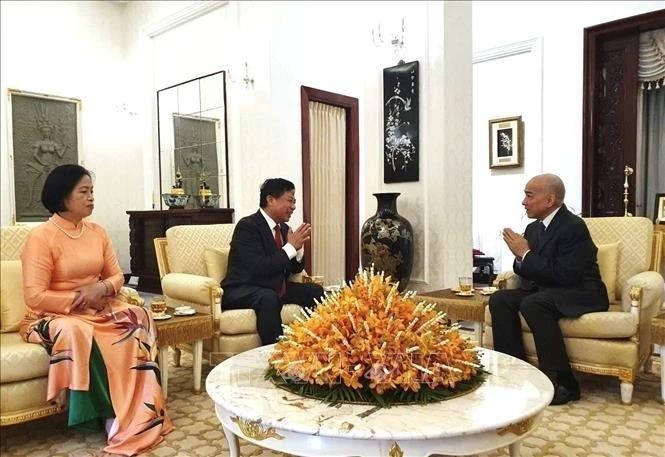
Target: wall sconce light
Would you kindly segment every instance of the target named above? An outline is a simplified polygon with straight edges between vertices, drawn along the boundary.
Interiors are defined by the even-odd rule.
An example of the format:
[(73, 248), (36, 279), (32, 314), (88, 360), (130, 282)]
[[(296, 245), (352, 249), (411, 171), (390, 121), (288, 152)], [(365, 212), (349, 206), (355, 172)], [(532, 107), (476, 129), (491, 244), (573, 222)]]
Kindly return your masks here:
[[(401, 30), (393, 34), (390, 40), (390, 44), (392, 47), (394, 56), (397, 60), (399, 58), (404, 46), (405, 26), (405, 20), (403, 16), (401, 19)], [(381, 24), (378, 24), (377, 28), (372, 30), (372, 38), (373, 44), (377, 47), (381, 47), (387, 44), (384, 40), (381, 28)], [(399, 62), (403, 62), (401, 58)]]
[(248, 69), (248, 65), (246, 61), (245, 63), (245, 74), (243, 78), (243, 83), (244, 81), (245, 85), (246, 88), (250, 86), (250, 84), (253, 88), (254, 80), (254, 79), (249, 77)]

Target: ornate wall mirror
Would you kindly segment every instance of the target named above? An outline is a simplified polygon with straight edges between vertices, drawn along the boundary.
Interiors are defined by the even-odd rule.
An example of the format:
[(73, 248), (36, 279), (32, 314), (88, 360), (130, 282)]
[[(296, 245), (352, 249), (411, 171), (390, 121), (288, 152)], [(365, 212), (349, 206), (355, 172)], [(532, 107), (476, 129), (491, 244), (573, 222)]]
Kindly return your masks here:
[(229, 203), (228, 154), (226, 112), (226, 90), (225, 71), (220, 71), (168, 87), (157, 91), (159, 175), (161, 200), (160, 208), (167, 206), (173, 208), (198, 208), (202, 207), (227, 208)]

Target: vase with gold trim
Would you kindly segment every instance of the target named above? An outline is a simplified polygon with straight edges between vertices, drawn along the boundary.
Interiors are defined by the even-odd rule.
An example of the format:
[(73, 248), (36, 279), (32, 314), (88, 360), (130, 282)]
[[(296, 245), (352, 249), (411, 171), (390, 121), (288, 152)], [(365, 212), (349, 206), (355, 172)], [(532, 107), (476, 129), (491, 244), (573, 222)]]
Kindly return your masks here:
[(373, 193), (377, 200), (377, 211), (373, 216), (366, 220), (361, 229), (361, 261), (363, 268), (367, 269), (373, 264), (376, 272), (383, 271), (386, 276), (391, 276), (394, 281), (399, 281), (399, 292), (403, 291), (407, 286), (411, 274), (413, 263), (413, 230), (409, 220), (398, 214), (396, 205), (397, 197), (401, 194), (395, 192)]

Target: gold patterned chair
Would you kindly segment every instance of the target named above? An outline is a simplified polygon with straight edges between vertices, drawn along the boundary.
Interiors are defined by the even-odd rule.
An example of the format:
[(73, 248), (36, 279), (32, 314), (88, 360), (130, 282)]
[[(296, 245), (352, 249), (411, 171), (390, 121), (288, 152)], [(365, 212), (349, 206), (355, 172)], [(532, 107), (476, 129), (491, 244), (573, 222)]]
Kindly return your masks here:
[[(213, 313), (215, 325), (215, 336), (210, 340), (204, 341), (204, 352), (212, 364), (218, 363), (222, 360), (235, 354), (260, 346), (261, 342), (256, 329), (256, 315), (252, 309), (221, 310), (221, 299), (224, 290), (220, 287), (220, 282), (226, 274), (229, 246), (236, 224), (217, 224), (213, 225), (192, 225), (171, 227), (166, 232), (166, 237), (154, 239), (162, 289), (167, 301), (167, 306), (173, 307), (185, 304), (193, 307), (200, 312)], [(282, 308), (281, 316), (283, 324), (291, 323), (300, 312), (301, 306), (288, 304)], [(290, 280), (296, 282), (307, 280), (306, 274), (291, 275)], [(179, 360), (179, 350), (175, 354), (177, 364)]]
[[(20, 255), (32, 227), (25, 226), (9, 226), (0, 228), (0, 393), (0, 426), (15, 424), (59, 413), (66, 409), (66, 396), (64, 390), (54, 401), (46, 402), (49, 362), (49, 357), (46, 351), (41, 345), (24, 342), (18, 331), (20, 323), (25, 313)], [(121, 296), (125, 301), (141, 306), (143, 301), (134, 290), (122, 287)]]
[[(630, 405), (634, 381), (640, 368), (649, 358), (651, 351), (650, 322), (652, 317), (658, 313), (662, 302), (663, 290), (663, 277), (655, 271), (649, 271), (652, 261), (653, 223), (648, 219), (640, 217), (608, 217), (604, 218), (586, 218), (585, 222), (595, 243), (599, 249), (599, 262), (602, 278), (608, 288), (610, 299), (610, 309), (605, 312), (588, 313), (578, 318), (564, 318), (559, 321), (573, 370), (617, 377), (621, 384), (621, 398), (623, 403)], [(528, 359), (537, 364), (534, 340), (526, 321), (522, 318), (523, 339)], [(493, 347), (491, 316), (488, 306), (485, 311), (485, 330), (484, 347)], [(517, 277), (511, 272), (503, 272), (496, 279), (508, 288), (517, 288)]]

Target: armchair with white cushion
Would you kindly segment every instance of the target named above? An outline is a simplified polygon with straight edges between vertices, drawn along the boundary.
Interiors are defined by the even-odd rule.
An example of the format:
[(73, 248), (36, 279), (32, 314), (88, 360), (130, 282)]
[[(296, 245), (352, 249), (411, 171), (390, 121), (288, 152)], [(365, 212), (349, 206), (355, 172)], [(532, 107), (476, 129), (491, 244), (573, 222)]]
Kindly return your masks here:
[[(197, 225), (177, 226), (167, 229), (165, 238), (155, 238), (154, 241), (163, 292), (169, 307), (188, 305), (200, 312), (213, 314), (215, 334), (212, 339), (204, 341), (204, 352), (211, 363), (215, 364), (232, 355), (260, 346), (261, 342), (256, 326), (256, 315), (252, 309), (243, 309), (223, 310), (221, 304), (223, 290), (220, 286), (220, 282), (226, 274), (230, 244), (235, 224), (217, 224), (213, 225)], [(292, 322), (301, 309), (300, 305), (284, 304), (281, 313), (282, 323), (287, 324)], [(293, 282), (303, 282), (309, 278), (304, 272), (291, 276), (289, 280)], [(176, 363), (180, 355), (176, 350)]]
[[(640, 368), (650, 357), (651, 349), (650, 320), (658, 312), (663, 301), (663, 278), (657, 271), (649, 271), (652, 261), (653, 224), (649, 219), (641, 217), (584, 218), (592, 238), (598, 249), (598, 260), (602, 279), (608, 290), (610, 305), (609, 311), (588, 313), (577, 318), (563, 318), (559, 321), (568, 355), (573, 369), (584, 372), (617, 377), (621, 384), (621, 398), (623, 403), (630, 404), (632, 396), (634, 381)], [(527, 358), (532, 362), (537, 363), (534, 340), (526, 321), (521, 317), (522, 332)], [(497, 278), (496, 282), (507, 288), (517, 288), (519, 278), (513, 272), (502, 272)], [(491, 315), (487, 306), (485, 313), (485, 333), (484, 343), (485, 347), (493, 347)]]

